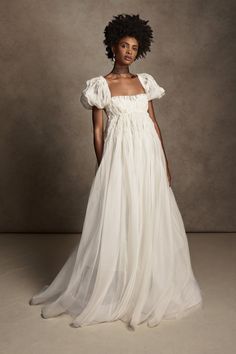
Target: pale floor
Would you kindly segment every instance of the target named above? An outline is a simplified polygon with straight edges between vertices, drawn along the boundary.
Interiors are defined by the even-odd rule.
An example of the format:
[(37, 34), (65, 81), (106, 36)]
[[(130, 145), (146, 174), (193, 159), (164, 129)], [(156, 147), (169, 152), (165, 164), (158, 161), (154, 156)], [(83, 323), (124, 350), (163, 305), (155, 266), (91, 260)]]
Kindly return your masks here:
[(189, 246), (193, 270), (201, 288), (203, 296), (203, 307), (184, 318), (176, 320), (166, 320), (154, 328), (148, 328), (145, 324), (141, 324), (135, 331), (128, 330), (125, 324), (121, 321), (75, 328), (69, 326), (70, 320), (69, 316), (64, 315), (51, 319), (43, 319), (40, 315), (40, 305), (32, 306), (28, 304), (30, 297), (51, 280), (63, 264), (72, 248), (79, 240), (79, 235), (4, 234), (0, 235), (0, 264), (1, 286), (0, 294), (1, 298), (0, 346), (0, 353), (8, 354), (124, 354), (235, 354), (236, 338), (236, 234), (193, 233), (188, 235)]

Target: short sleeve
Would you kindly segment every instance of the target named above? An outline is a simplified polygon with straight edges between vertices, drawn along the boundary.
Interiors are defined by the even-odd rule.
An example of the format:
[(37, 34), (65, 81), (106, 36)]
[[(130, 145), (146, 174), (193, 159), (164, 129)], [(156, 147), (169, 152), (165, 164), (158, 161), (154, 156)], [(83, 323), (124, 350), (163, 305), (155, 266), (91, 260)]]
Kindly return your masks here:
[(144, 87), (145, 87), (148, 99), (148, 100), (152, 100), (156, 98), (160, 99), (165, 93), (165, 89), (159, 85), (152, 75), (145, 73), (141, 73), (143, 74), (140, 74), (143, 81)]
[(104, 81), (100, 76), (89, 79), (86, 82), (85, 88), (82, 91), (80, 98), (80, 101), (84, 108), (88, 109), (92, 109), (93, 105), (100, 109), (104, 108), (108, 102), (109, 97), (108, 93), (104, 84)]

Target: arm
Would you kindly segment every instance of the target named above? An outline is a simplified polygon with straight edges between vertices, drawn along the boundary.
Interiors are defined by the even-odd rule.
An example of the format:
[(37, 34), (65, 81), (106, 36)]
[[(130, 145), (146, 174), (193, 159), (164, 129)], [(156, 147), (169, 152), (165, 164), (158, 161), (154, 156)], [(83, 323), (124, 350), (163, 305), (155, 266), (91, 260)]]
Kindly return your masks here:
[(149, 115), (152, 120), (154, 124), (155, 129), (158, 135), (161, 142), (161, 143), (165, 158), (167, 170), (168, 180), (169, 178), (169, 184), (171, 183), (171, 179), (169, 167), (167, 158), (166, 153), (164, 147), (163, 139), (162, 138), (161, 131), (156, 119), (154, 109), (152, 100), (149, 100), (148, 103), (148, 111)]
[(103, 110), (98, 108), (95, 106), (93, 106), (92, 111), (93, 131), (93, 141), (96, 155), (97, 159), (98, 166), (99, 166), (102, 158), (104, 144), (104, 140), (103, 121)]

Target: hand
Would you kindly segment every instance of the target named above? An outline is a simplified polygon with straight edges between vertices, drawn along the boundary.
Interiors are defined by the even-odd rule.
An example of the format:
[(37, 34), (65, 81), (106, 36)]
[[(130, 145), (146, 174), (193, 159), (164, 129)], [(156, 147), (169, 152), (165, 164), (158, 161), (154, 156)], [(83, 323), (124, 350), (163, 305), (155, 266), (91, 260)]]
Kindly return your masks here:
[(171, 176), (168, 164), (167, 165), (167, 175), (169, 183), (169, 186), (171, 186)]

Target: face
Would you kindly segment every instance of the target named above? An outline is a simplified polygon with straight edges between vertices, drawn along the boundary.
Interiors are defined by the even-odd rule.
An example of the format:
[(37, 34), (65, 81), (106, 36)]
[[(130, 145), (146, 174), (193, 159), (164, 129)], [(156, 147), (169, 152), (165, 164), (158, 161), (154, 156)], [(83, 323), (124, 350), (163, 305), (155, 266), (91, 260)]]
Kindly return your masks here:
[(117, 63), (130, 65), (135, 59), (137, 57), (138, 51), (138, 47), (139, 45), (137, 40), (133, 37), (126, 36), (126, 37), (121, 38), (118, 43), (115, 47), (112, 47), (113, 53), (115, 53), (115, 59)]

